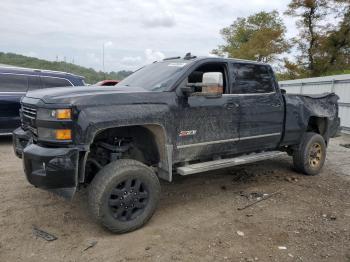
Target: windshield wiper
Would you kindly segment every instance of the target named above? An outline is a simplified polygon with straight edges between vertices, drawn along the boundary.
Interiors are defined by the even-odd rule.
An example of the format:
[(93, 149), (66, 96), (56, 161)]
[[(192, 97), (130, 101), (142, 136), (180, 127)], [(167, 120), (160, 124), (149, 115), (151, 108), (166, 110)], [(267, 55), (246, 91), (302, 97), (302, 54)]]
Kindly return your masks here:
[(163, 83), (159, 85), (159, 86), (152, 89), (150, 90), (154, 91), (160, 89), (161, 89), (165, 88), (163, 89), (167, 88), (167, 84)]

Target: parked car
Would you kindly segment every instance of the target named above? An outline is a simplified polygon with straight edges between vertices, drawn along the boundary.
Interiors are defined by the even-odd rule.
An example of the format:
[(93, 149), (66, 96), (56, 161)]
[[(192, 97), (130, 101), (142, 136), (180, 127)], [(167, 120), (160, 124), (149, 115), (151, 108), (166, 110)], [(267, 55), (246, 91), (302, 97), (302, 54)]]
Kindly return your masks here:
[(11, 135), (13, 130), (20, 126), (20, 117), (19, 113), (20, 105), (20, 99), (29, 91), (46, 88), (68, 86), (80, 86), (84, 85), (84, 79), (83, 77), (63, 72), (50, 71), (44, 70), (22, 68), (10, 67), (0, 67), (0, 135)]
[(99, 82), (98, 82), (94, 85), (101, 86), (114, 86), (120, 82), (119, 80), (104, 80)]
[(188, 55), (183, 59), (168, 59), (148, 65), (123, 80), (115, 87), (77, 88), (73, 91), (57, 89), (28, 92), (22, 101), (22, 118), (23, 126), (14, 132), (14, 148), (16, 155), (23, 158), (24, 168), (28, 181), (37, 187), (47, 189), (70, 199), (82, 185), (89, 185), (89, 208), (93, 217), (112, 232), (121, 233), (134, 230), (145, 224), (153, 215), (160, 197), (160, 179), (172, 182), (174, 172), (180, 175), (188, 175), (273, 158), (286, 153), (292, 156), (296, 170), (307, 175), (317, 175), (325, 163), (327, 145), (339, 128), (338, 97), (334, 93), (315, 96), (286, 94), (279, 87), (271, 67), (267, 64), (241, 60), (220, 58), (198, 58)]

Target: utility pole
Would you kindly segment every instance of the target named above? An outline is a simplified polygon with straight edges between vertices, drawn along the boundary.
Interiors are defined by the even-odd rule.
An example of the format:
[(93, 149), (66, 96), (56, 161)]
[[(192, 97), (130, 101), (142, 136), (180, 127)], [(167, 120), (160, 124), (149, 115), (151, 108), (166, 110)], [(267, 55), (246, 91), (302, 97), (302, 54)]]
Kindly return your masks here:
[(104, 58), (105, 54), (104, 56), (105, 50), (104, 52), (105, 47), (105, 43), (103, 43), (102, 50), (102, 60), (103, 72), (105, 72), (105, 62), (104, 60), (105, 56)]
[(102, 68), (104, 76), (104, 78), (106, 78), (105, 69), (105, 42), (103, 42), (102, 49)]

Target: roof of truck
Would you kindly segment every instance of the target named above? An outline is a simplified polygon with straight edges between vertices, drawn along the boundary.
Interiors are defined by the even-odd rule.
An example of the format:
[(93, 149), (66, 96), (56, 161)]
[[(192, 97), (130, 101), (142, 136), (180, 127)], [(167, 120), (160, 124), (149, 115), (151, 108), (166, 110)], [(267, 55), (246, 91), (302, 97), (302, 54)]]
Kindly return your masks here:
[(186, 56), (181, 58), (182, 57), (171, 57), (163, 59), (162, 61), (166, 61), (183, 62), (193, 61), (208, 60), (216, 61), (235, 62), (241, 62), (253, 64), (268, 65), (270, 64), (251, 60), (240, 59), (236, 58), (228, 58), (216, 56), (191, 56), (191, 55), (187, 57)]

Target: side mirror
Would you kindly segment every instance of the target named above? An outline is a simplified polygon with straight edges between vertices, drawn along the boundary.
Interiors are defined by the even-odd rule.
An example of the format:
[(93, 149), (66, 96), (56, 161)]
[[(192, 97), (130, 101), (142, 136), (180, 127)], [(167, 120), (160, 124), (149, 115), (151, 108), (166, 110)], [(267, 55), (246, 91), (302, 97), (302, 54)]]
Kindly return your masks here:
[(202, 87), (202, 95), (206, 96), (207, 97), (221, 97), (223, 93), (223, 74), (220, 72), (208, 72), (203, 74)]
[(280, 89), (281, 93), (282, 94), (286, 94), (287, 93), (285, 89)]

